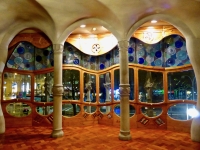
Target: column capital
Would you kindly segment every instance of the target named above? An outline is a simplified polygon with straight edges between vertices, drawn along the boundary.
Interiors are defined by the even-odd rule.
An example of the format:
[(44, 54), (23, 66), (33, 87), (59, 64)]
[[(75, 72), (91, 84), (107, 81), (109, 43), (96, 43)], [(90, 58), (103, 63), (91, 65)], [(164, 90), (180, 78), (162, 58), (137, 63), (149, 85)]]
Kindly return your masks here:
[(53, 44), (53, 49), (54, 53), (62, 53), (64, 48), (64, 45), (60, 44)]
[(119, 50), (126, 49), (126, 51), (129, 45), (129, 41), (125, 40), (120, 40), (122, 41), (118, 41)]

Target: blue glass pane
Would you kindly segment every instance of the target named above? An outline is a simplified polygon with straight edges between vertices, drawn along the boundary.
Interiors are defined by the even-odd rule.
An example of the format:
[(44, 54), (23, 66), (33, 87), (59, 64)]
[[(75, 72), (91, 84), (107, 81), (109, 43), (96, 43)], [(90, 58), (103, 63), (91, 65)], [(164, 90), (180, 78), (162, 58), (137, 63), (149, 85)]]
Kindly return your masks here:
[(35, 69), (34, 64), (34, 47), (31, 43), (25, 42), (20, 42), (16, 47), (13, 52), (8, 61), (7, 62), (7, 66), (8, 68), (12, 68), (22, 70), (33, 70)]

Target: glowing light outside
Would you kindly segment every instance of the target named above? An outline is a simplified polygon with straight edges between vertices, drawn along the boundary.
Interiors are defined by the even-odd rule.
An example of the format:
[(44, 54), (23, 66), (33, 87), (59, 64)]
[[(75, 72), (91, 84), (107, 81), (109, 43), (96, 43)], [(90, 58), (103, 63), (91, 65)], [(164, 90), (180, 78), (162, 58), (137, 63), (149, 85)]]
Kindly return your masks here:
[(120, 100), (120, 94), (119, 89), (115, 89), (117, 90), (114, 90), (114, 96), (115, 100)]
[(187, 114), (193, 118), (198, 117), (200, 116), (200, 113), (198, 112), (199, 111), (194, 108), (190, 108), (192, 109), (187, 109)]

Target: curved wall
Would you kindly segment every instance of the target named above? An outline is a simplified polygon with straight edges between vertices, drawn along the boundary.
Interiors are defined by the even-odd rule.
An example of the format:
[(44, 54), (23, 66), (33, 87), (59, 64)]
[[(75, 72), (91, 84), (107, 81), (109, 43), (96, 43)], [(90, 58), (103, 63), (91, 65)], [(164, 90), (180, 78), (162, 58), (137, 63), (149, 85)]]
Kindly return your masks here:
[[(174, 119), (171, 114), (179, 115), (179, 111), (171, 110), (171, 106), (179, 103), (190, 104), (196, 104), (194, 94), (191, 98), (191, 92), (195, 93), (195, 82), (190, 83), (190, 78), (194, 78), (194, 74), (190, 71), (186, 74), (182, 71), (192, 70), (187, 54), (185, 47), (185, 41), (179, 36), (171, 36), (156, 44), (152, 45), (145, 44), (136, 39), (130, 38), (130, 46), (128, 50), (129, 56), (129, 79), (131, 88), (130, 99), (130, 122), (132, 128), (154, 128), (169, 129), (189, 132), (190, 128), (191, 120), (186, 111), (189, 107), (180, 107), (186, 114), (187, 121), (183, 121)], [(98, 123), (119, 126), (120, 124), (120, 115), (119, 117), (120, 108), (118, 105), (121, 101), (116, 98), (120, 95), (118, 93), (119, 71), (118, 48), (116, 47), (112, 50), (104, 55), (95, 57), (91, 57), (79, 52), (76, 48), (66, 42), (63, 57), (63, 82), (64, 86), (63, 107), (63, 126), (80, 126)], [(7, 68), (4, 69), (3, 82), (2, 107), (5, 115), (6, 125), (11, 126), (51, 125), (53, 120), (52, 113), (53, 109), (52, 94), (46, 89), (51, 88), (53, 81), (53, 69), (52, 50), (51, 46), (44, 48), (38, 48), (29, 43), (25, 44), (21, 43), (16, 47), (11, 50), (9, 59), (7, 63)], [(21, 103), (28, 104), (31, 108), (31, 114), (23, 118), (26, 123), (21, 123), (22, 118), (17, 118), (10, 115), (7, 109), (8, 104), (12, 105), (12, 110), (15, 103)], [(172, 76), (176, 71), (184, 77), (185, 85), (172, 86), (172, 82), (181, 82), (180, 80), (176, 81), (178, 76)], [(147, 87), (147, 81), (156, 83), (151, 88), (149, 93)], [(183, 94), (173, 98), (170, 97), (178, 88), (177, 95)], [(18, 111), (22, 111), (22, 107), (17, 107)], [(89, 83), (93, 90), (87, 88)], [(156, 63), (159, 58), (162, 63)], [(154, 77), (160, 74), (159, 79)], [(161, 102), (156, 100), (161, 98)], [(176, 125), (178, 121), (180, 124)]]

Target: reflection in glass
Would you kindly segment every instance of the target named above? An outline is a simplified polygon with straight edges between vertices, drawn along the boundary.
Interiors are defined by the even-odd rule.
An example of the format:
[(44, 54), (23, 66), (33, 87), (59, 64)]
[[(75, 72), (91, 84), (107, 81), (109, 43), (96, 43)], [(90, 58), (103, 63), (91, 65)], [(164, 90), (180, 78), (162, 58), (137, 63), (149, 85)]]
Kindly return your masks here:
[(4, 100), (15, 99), (26, 99), (30, 100), (31, 92), (31, 76), (29, 75), (25, 75), (14, 73), (5, 72), (4, 74), (3, 89), (3, 98)]
[(63, 86), (64, 88), (63, 99), (68, 100), (79, 100), (80, 98), (80, 72), (77, 70), (63, 70)]
[(63, 104), (62, 107), (62, 114), (63, 116), (72, 117), (76, 115), (80, 112), (80, 106), (76, 104)]
[(48, 115), (52, 113), (53, 111), (53, 106), (42, 106), (44, 107), (39, 106), (37, 107), (36, 108), (37, 113), (39, 113), (41, 115)]
[(100, 111), (105, 114), (109, 113), (111, 110), (111, 106), (107, 105), (109, 106), (100, 106)]
[(188, 110), (195, 110), (195, 105), (191, 104), (179, 103), (181, 104), (176, 104), (172, 106), (168, 109), (168, 115), (172, 118), (178, 120), (188, 120), (192, 118), (192, 116), (189, 112)]
[(21, 117), (28, 116), (31, 112), (31, 108), (28, 104), (19, 102), (17, 103), (13, 102), (15, 103), (10, 103), (6, 106), (6, 110), (8, 113), (9, 114), (15, 117)]
[[(120, 104), (119, 104), (114, 107), (114, 111), (116, 115), (120, 116)], [(135, 108), (131, 105), (129, 105), (130, 110), (128, 111), (130, 111), (129, 114), (130, 112), (129, 116), (132, 117), (135, 113)]]
[(148, 117), (154, 117), (159, 116), (162, 112), (162, 108), (157, 107), (153, 108), (155, 107), (142, 107), (141, 110), (144, 115)]
[(111, 84), (110, 77), (110, 73), (108, 73), (100, 75), (99, 80), (99, 86), (100, 84), (99, 90), (100, 95), (99, 93), (100, 104), (101, 103), (110, 102), (111, 100), (111, 88), (110, 90)]
[(42, 74), (40, 74), (35, 76), (34, 94), (34, 100), (38, 102), (52, 102), (53, 100), (52, 90), (53, 84), (53, 72), (50, 73)]
[[(120, 100), (119, 86), (120, 82), (120, 73), (119, 69), (116, 69), (114, 72), (114, 100)], [(130, 68), (129, 69), (129, 78), (130, 90), (130, 94), (129, 98), (130, 100), (134, 100), (134, 69)]]
[(171, 100), (178, 99), (195, 100), (196, 102), (197, 98), (197, 88), (195, 75), (193, 70), (187, 70), (189, 71), (177, 72), (168, 73), (168, 99)]
[(92, 74), (84, 73), (84, 101), (86, 102), (90, 102), (88, 103), (92, 102), (92, 103), (96, 102), (96, 76)]
[(88, 113), (94, 113), (96, 110), (96, 106), (84, 106), (84, 111)]
[(164, 97), (163, 82), (163, 77), (162, 73), (158, 72), (152, 72), (143, 70), (139, 70), (138, 74), (139, 80), (139, 100), (142, 102), (152, 103), (156, 103), (163, 102)]

